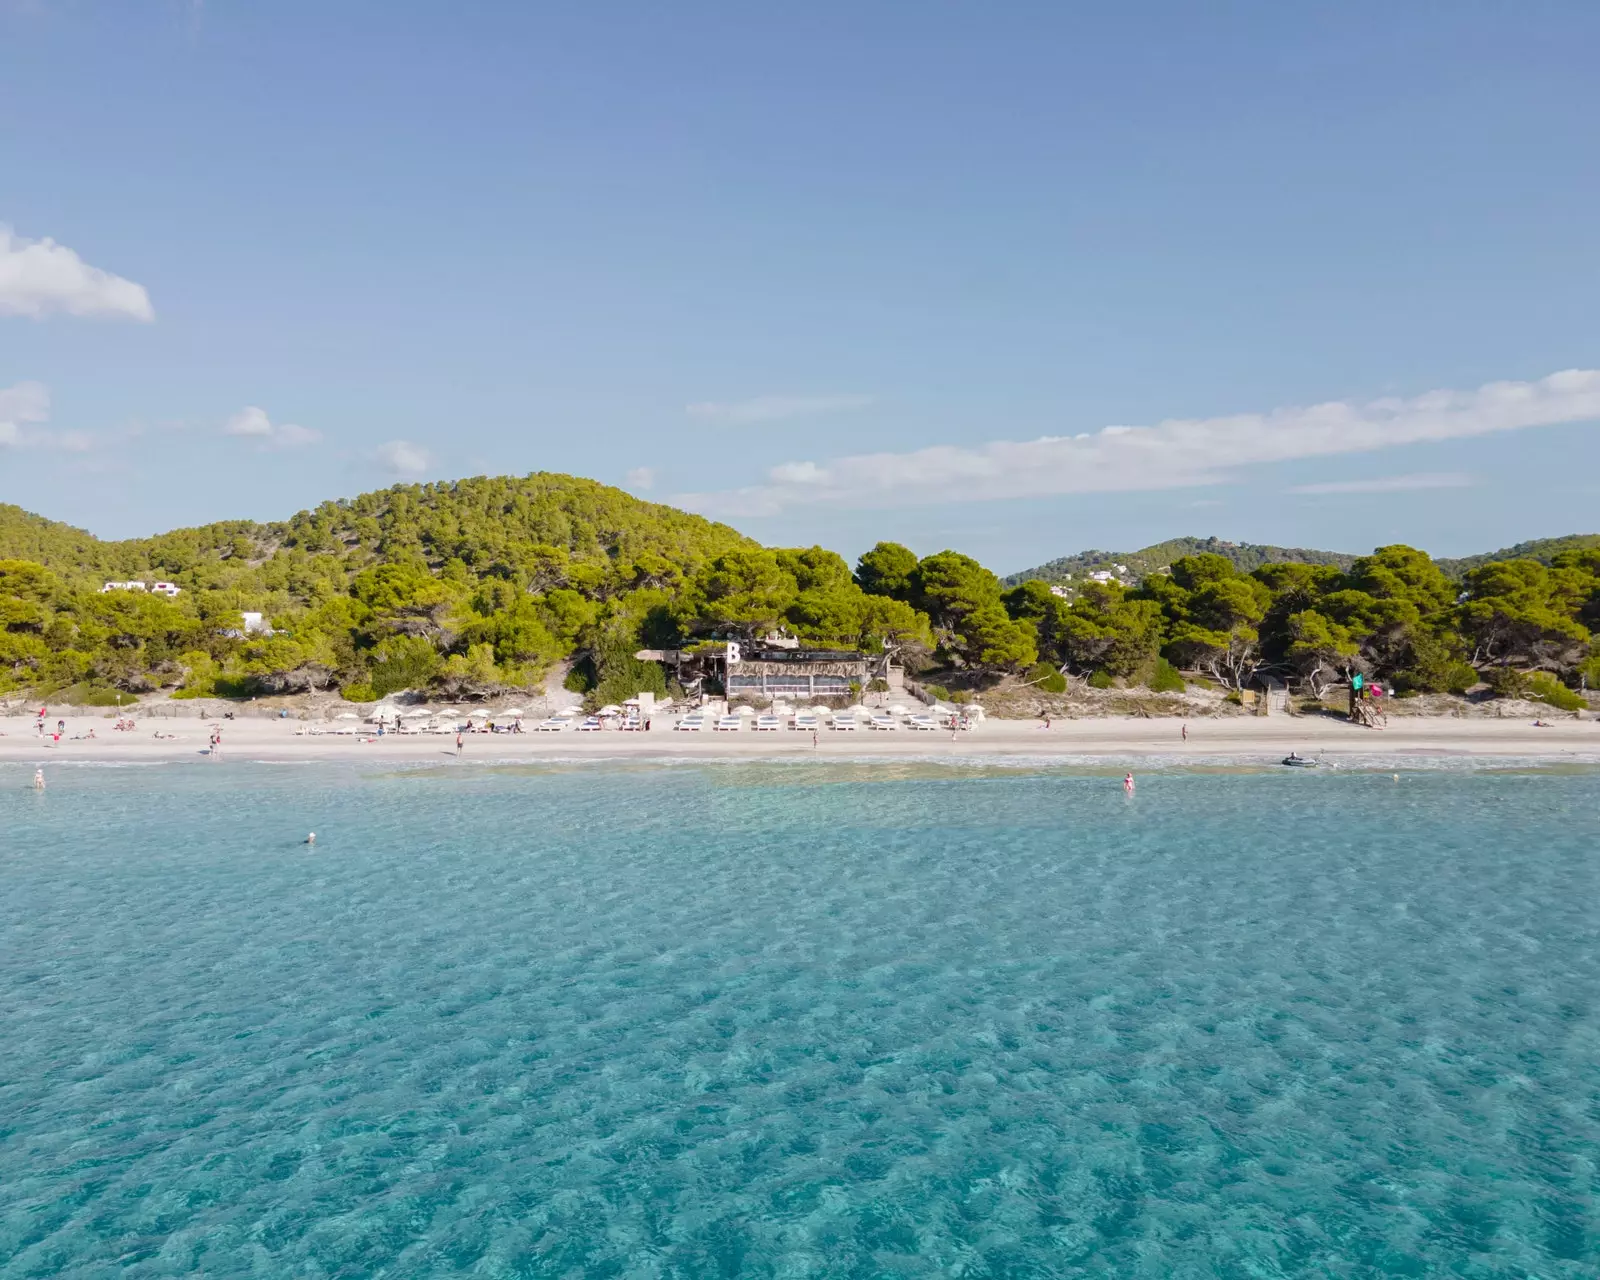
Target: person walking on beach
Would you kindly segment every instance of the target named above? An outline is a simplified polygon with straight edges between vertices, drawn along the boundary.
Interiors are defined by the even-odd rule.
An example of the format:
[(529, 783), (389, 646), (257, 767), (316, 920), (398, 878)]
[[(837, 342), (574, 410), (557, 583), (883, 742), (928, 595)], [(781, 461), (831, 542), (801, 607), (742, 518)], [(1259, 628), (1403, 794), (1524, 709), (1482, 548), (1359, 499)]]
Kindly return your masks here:
[(461, 756), (463, 748), (463, 734), (458, 730), (456, 737), (456, 753), (458, 758)]
[(1188, 737), (1187, 726), (1186, 722), (1181, 725), (1181, 737), (1184, 742), (1186, 742)]
[(814, 749), (818, 748), (819, 744), (819, 739), (817, 730), (813, 729), (812, 732), (812, 740)]

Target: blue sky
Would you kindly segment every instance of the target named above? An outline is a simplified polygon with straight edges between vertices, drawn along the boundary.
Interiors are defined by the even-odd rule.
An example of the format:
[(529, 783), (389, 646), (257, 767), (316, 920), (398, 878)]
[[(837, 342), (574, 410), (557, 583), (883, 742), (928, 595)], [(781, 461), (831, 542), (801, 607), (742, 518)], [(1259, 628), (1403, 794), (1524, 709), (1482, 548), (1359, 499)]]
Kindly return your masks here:
[(395, 481), (541, 469), (573, 472), (706, 510), (771, 543), (824, 543), (852, 556), (881, 537), (965, 550), (1004, 572), (1089, 546), (1126, 549), (1182, 533), (1356, 550), (1403, 539), (1446, 555), (1600, 526), (1600, 374), (1600, 336), (1600, 8), (1591, 4), (1313, 5), (477, 4), (0, 0), (0, 481), (0, 498), (117, 537), (238, 515), (266, 519)]

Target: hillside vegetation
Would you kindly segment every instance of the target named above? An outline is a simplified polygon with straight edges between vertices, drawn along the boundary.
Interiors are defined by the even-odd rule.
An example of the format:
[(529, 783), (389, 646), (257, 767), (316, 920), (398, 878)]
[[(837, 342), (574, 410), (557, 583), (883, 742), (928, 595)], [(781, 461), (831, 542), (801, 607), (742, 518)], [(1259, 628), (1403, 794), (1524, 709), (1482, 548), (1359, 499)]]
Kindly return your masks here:
[[(1268, 670), (1316, 692), (1359, 671), (1410, 691), (1461, 691), (1485, 679), (1503, 693), (1533, 692), (1560, 706), (1600, 680), (1600, 661), (1591, 647), (1600, 619), (1600, 538), (1561, 539), (1511, 549), (1529, 554), (1466, 564), (1458, 581), (1420, 550), (1394, 545), (1362, 557), (1184, 539), (1116, 559), (1139, 584), (1085, 582), (1077, 575), (1112, 558), (1069, 557), (1075, 592), (1067, 599), (1040, 576), (1007, 585), (983, 565), (952, 550), (920, 558), (900, 544), (879, 543), (853, 566), (824, 548), (764, 548), (730, 528), (587, 480), (545, 473), (388, 489), (324, 505), (280, 523), (229, 522), (115, 543), (11, 507), (0, 507), (0, 691), (93, 702), (164, 689), (176, 696), (241, 696), (334, 689), (357, 701), (411, 688), (460, 700), (536, 686), (557, 662), (572, 662), (571, 681), (598, 699), (618, 700), (642, 689), (668, 693), (664, 667), (636, 656), (641, 649), (685, 648), (778, 630), (815, 645), (894, 653), (912, 672), (970, 689), (1005, 677), (1049, 690), (1069, 676), (1181, 688), (1180, 670), (1238, 688)], [(99, 589), (107, 579), (175, 582), (179, 596)], [(247, 628), (244, 613), (263, 615), (262, 630)]]

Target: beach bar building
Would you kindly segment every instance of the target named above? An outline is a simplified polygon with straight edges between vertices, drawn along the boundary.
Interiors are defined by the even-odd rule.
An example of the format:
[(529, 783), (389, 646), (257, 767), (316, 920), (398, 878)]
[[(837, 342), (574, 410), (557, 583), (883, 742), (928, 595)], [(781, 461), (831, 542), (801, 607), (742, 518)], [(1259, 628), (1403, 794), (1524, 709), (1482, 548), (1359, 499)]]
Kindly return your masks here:
[(834, 699), (851, 697), (851, 683), (862, 689), (871, 677), (873, 660), (882, 661), (881, 655), (869, 655), (851, 651), (741, 645), (730, 641), (724, 656), (724, 687), (728, 697), (767, 700), (775, 698)]

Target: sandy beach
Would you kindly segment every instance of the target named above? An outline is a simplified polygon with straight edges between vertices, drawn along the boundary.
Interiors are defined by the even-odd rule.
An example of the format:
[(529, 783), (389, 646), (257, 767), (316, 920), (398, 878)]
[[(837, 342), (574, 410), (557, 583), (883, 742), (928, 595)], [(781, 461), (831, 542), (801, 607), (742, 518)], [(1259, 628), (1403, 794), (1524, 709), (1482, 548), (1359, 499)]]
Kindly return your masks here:
[[(1274, 764), (1290, 752), (1354, 764), (1399, 756), (1533, 759), (1546, 762), (1600, 763), (1600, 721), (1561, 719), (1539, 728), (1529, 720), (1397, 718), (1384, 730), (1363, 729), (1330, 717), (1292, 716), (1268, 718), (1241, 717), (1192, 720), (1186, 742), (1177, 720), (1135, 718), (1057, 719), (1047, 731), (1036, 721), (991, 720), (952, 739), (948, 732), (878, 731), (863, 727), (853, 732), (819, 731), (815, 747), (810, 731), (677, 732), (659, 721), (651, 732), (472, 733), (464, 736), (463, 762), (505, 762), (544, 759), (726, 760), (763, 758), (992, 759), (1007, 757), (1116, 758), (1162, 757), (1163, 763), (1222, 761), (1244, 764)], [(207, 757), (211, 722), (144, 718), (132, 732), (113, 730), (113, 720), (71, 715), (60, 741), (37, 735), (33, 717), (0, 718), (0, 762), (147, 762), (194, 760)], [(310, 734), (304, 721), (243, 718), (222, 723), (222, 759), (281, 762), (304, 760), (425, 763), (457, 758), (453, 735)]]

